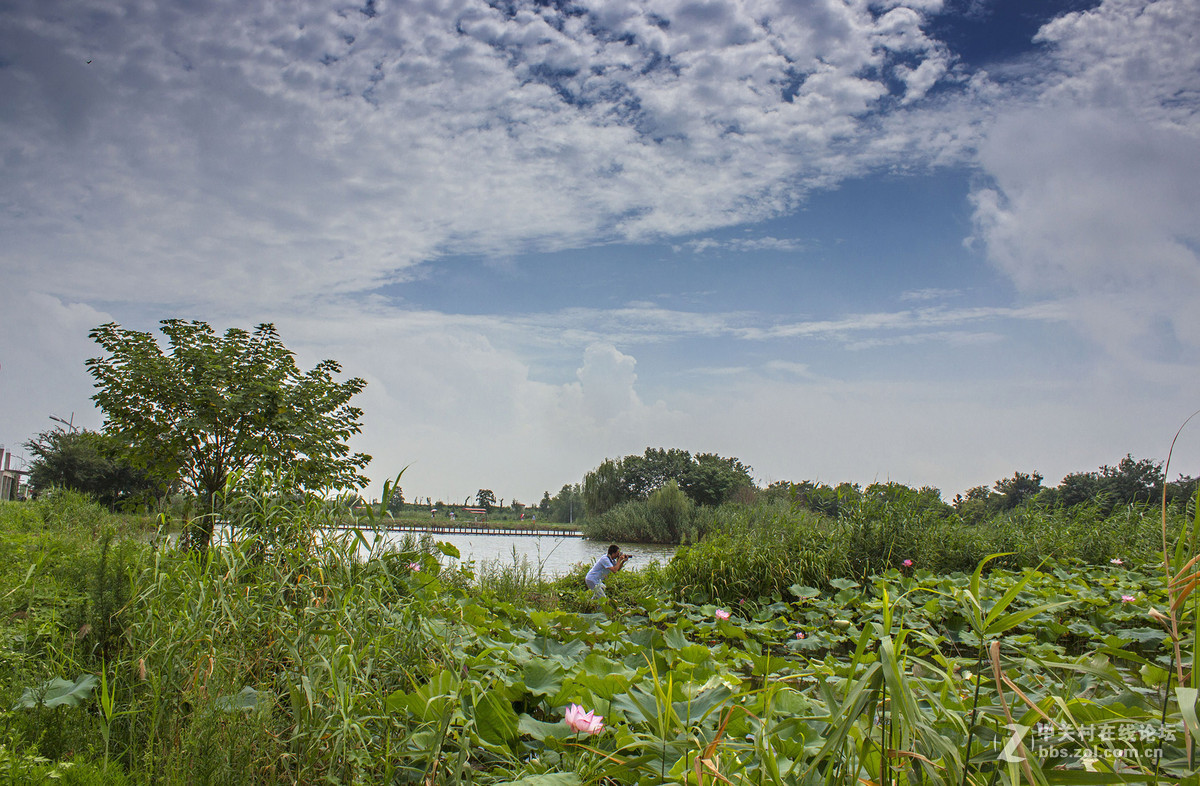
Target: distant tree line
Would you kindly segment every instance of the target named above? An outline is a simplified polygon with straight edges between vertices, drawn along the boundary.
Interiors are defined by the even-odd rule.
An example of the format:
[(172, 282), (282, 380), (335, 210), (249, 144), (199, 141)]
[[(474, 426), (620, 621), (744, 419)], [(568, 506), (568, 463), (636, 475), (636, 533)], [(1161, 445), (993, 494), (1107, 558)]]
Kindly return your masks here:
[(1194, 498), (1200, 483), (1200, 478), (1181, 475), (1174, 481), (1166, 482), (1161, 463), (1150, 459), (1136, 459), (1129, 454), (1114, 466), (1103, 465), (1097, 471), (1068, 474), (1057, 487), (1045, 487), (1041, 472), (1017, 472), (990, 485), (980, 485), (954, 497), (950, 503), (943, 502), (939, 489), (928, 487), (916, 489), (893, 482), (863, 486), (846, 482), (835, 486), (805, 481), (798, 482), (780, 481), (758, 491), (759, 498), (769, 500), (787, 500), (800, 507), (835, 517), (843, 507), (866, 497), (915, 503), (920, 508), (939, 511), (945, 515), (957, 514), (967, 523), (976, 523), (1027, 505), (1049, 508), (1070, 508), (1083, 505), (1092, 506), (1104, 517), (1121, 506), (1157, 503), (1163, 499), (1164, 487), (1168, 504), (1185, 504)]

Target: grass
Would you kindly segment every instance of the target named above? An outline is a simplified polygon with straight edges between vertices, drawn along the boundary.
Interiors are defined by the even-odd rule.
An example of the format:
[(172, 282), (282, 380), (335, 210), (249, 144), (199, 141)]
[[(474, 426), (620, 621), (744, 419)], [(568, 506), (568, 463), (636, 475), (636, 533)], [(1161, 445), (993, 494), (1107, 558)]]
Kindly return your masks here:
[[(318, 541), (311, 535), (341, 513), (273, 492), (267, 484), (236, 506), (238, 542), (197, 555), (157, 545), (147, 522), (112, 517), (77, 496), (0, 506), (0, 769), (11, 782), (147, 783), (679, 784), (1178, 783), (1196, 779), (1191, 740), (1196, 698), (1195, 522), (1173, 514), (1165, 524), (1134, 508), (1106, 518), (1032, 512), (971, 531), (899, 506), (849, 509), (838, 519), (796, 513), (787, 506), (722, 510), (719, 530), (668, 562), (617, 574), (607, 582), (612, 605), (599, 606), (582, 587), (583, 564), (568, 576), (548, 581), (537, 563), (515, 557), (446, 569), (452, 548), (414, 537), (385, 552), (368, 527)], [(562, 718), (571, 703), (604, 715), (605, 729), (594, 736), (571, 731)], [(1163, 532), (1172, 550), (1170, 571), (1163, 571)]]

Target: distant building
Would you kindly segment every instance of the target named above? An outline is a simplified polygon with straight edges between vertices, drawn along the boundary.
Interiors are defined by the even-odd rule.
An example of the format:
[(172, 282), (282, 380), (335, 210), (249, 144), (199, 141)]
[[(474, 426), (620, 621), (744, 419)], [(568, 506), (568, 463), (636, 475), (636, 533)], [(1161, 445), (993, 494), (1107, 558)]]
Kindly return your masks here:
[(10, 500), (23, 499), (27, 494), (27, 485), (22, 479), (29, 472), (11, 468), (12, 455), (11, 451), (6, 451), (4, 447), (0, 447), (0, 500)]

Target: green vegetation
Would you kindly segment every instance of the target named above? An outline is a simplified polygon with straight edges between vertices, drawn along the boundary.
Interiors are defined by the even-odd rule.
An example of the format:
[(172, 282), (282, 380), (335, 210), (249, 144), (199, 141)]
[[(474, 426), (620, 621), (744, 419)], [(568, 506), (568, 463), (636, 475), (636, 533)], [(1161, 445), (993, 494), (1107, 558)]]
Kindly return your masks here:
[[(693, 458), (687, 451), (647, 449), (646, 455), (606, 461), (586, 476), (583, 488), (583, 528), (590, 538), (625, 542), (694, 543), (725, 529), (727, 520), (741, 515), (725, 507), (753, 505), (771, 507), (770, 520), (779, 517), (778, 506), (790, 508), (792, 517), (832, 534), (838, 547), (858, 560), (859, 574), (896, 562), (877, 547), (897, 539), (911, 544), (921, 537), (948, 542), (949, 556), (936, 562), (945, 569), (968, 570), (988, 553), (1009, 550), (1007, 546), (981, 550), (976, 547), (991, 540), (1015, 546), (1021, 539), (1016, 533), (1027, 519), (1040, 531), (1047, 516), (1057, 529), (1095, 525), (1102, 521), (1116, 521), (1165, 498), (1172, 509), (1185, 510), (1200, 487), (1199, 479), (1184, 476), (1167, 483), (1161, 463), (1127, 456), (1114, 467), (1102, 466), (1097, 473), (1072, 473), (1056, 488), (1043, 488), (1041, 473), (1021, 473), (996, 481), (993, 490), (980, 485), (947, 505), (936, 488), (915, 489), (893, 481), (868, 485), (777, 482), (760, 489), (750, 484), (748, 470), (739, 461), (706, 454)], [(692, 504), (663, 518), (649, 502), (669, 484), (675, 484)], [(1032, 545), (1040, 554), (1071, 555), (1073, 547)], [(1092, 551), (1111, 549), (1109, 535), (1101, 535)], [(966, 544), (969, 557), (962, 558), (962, 548), (953, 544)], [(817, 514), (818, 521), (802, 514)]]
[(88, 494), (111, 509), (152, 503), (156, 487), (146, 472), (135, 467), (125, 455), (120, 443), (111, 436), (88, 430), (54, 428), (42, 433), (25, 444), (33, 457), (30, 485), (34, 493), (43, 493), (57, 486)]
[(674, 482), (695, 504), (712, 506), (731, 500), (739, 491), (752, 489), (754, 485), (748, 468), (735, 458), (727, 458), (712, 454), (693, 454), (679, 449), (668, 450), (647, 448), (643, 455), (629, 455), (617, 460), (607, 459), (585, 476), (582, 487), (584, 506), (589, 516), (598, 516), (621, 504), (646, 500), (656, 490)]
[[(313, 492), (356, 486), (367, 458), (346, 448), (362, 414), (348, 403), (363, 381), (334, 382), (332, 360), (302, 375), (270, 325), (217, 337), (206, 324), (167, 320), (168, 356), (147, 335), (105, 324), (92, 334), (112, 356), (88, 361), (107, 420), (105, 435), (44, 434), (35, 473), (56, 468), (64, 486), (113, 493), (124, 465), (164, 494), (184, 484), (192, 495), (158, 503), (186, 523), (197, 499), (204, 509), (190, 542), (170, 541), (171, 518), (118, 517), (80, 492), (51, 487), (34, 503), (0, 503), (0, 772), (12, 783), (251, 784), (369, 783), (569, 786), (653, 783), (815, 785), (1197, 783), (1200, 522), (1193, 478), (1168, 483), (1158, 464), (1131, 458), (1044, 490), (1040, 473), (1019, 473), (945, 504), (936, 489), (781, 482), (759, 490), (740, 460), (671, 449), (606, 461), (577, 484), (543, 497), (538, 512), (572, 520), (585, 509), (588, 532), (603, 539), (687, 543), (669, 562), (613, 575), (604, 606), (583, 588), (584, 565), (554, 580), (524, 560), (444, 567), (454, 547), (411, 537), (394, 549), (374, 524), (407, 512), (396, 478), (371, 505), (354, 496), (331, 500)], [(525, 507), (480, 488), (474, 502), (499, 516), (519, 517)]]
[[(665, 565), (651, 564), (610, 578), (611, 605), (600, 608), (582, 586), (582, 571), (550, 581), (526, 562), (447, 570), (440, 559), (453, 549), (413, 540), (389, 552), (369, 528), (329, 535), (347, 513), (301, 494), (263, 469), (226, 486), (234, 543), (192, 553), (169, 546), (145, 520), (117, 517), (75, 493), (57, 492), (31, 503), (0, 504), (0, 769), (10, 782), (122, 783), (677, 784), (1194, 783), (1197, 685), (1195, 658), (1197, 520), (1176, 510), (1165, 518), (1174, 583), (1163, 569), (1162, 524), (1153, 510), (1038, 509), (972, 528), (896, 487), (842, 506), (836, 518), (785, 502), (714, 508), (708, 536)], [(703, 509), (670, 483), (643, 503), (678, 525)], [(1009, 553), (958, 566), (999, 545)]]
[[(89, 334), (109, 355), (86, 362), (98, 390), (93, 398), (105, 414), (105, 432), (116, 440), (134, 465), (145, 470), (156, 481), (162, 495), (185, 488), (208, 510), (231, 478), (265, 464), (285, 465), (298, 489), (354, 489), (368, 482), (359, 472), (370, 460), (370, 456), (350, 452), (346, 441), (361, 430), (361, 410), (348, 403), (365, 385), (364, 379), (334, 380), (341, 367), (330, 359), (302, 374), (272, 325), (260, 324), (253, 333), (231, 327), (222, 337), (204, 322), (169, 319), (160, 323), (171, 350), (165, 355), (151, 334), (124, 329), (113, 323), (102, 325)], [(211, 540), (213, 517), (203, 516), (191, 532), (202, 549)]]

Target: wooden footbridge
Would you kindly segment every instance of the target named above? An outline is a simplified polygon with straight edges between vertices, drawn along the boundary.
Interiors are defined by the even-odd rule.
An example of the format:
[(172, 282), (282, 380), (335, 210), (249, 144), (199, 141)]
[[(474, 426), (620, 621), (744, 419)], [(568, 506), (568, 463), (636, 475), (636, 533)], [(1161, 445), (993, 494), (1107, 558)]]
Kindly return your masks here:
[(568, 530), (545, 527), (515, 527), (495, 526), (477, 522), (416, 524), (403, 522), (394, 522), (384, 519), (376, 522), (376, 528), (396, 532), (413, 532), (435, 534), (464, 534), (569, 537), (584, 537), (584, 532), (576, 530)]

